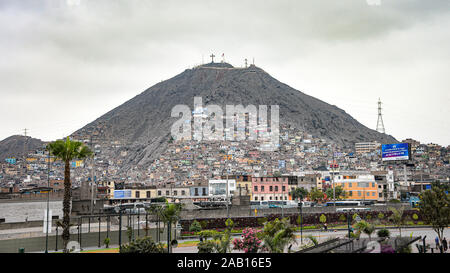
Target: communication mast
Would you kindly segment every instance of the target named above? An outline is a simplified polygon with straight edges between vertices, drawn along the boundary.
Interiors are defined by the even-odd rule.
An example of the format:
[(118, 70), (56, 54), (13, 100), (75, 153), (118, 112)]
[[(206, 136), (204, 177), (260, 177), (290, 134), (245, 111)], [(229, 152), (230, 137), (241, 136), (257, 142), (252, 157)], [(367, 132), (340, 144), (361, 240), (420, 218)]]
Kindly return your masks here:
[(376, 130), (377, 131), (384, 134), (385, 132), (384, 124), (383, 122), (381, 110), (381, 101), (379, 97), (378, 106), (378, 118)]

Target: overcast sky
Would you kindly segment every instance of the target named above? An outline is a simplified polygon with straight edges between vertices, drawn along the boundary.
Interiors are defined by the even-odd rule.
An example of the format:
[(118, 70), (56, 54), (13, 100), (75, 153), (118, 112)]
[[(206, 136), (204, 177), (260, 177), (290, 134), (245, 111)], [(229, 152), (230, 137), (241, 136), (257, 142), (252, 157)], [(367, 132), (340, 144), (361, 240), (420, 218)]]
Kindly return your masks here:
[(208, 56), (225, 54), (225, 60), (235, 66), (244, 66), (244, 59), (255, 60), (255, 64), (279, 80), (305, 93), (339, 107), (370, 128), (376, 129), (378, 97), (383, 101), (383, 116), (386, 132), (399, 140), (410, 137), (425, 143), (450, 144), (450, 0), (381, 0), (381, 5), (368, 5), (378, 0), (248, 1), (214, 1), (84, 0), (0, 0), (0, 117), (0, 140), (14, 134), (23, 134), (23, 129), (27, 127), (31, 136), (45, 140), (52, 140), (66, 136), (157, 83), (172, 77), (186, 69), (210, 60)]

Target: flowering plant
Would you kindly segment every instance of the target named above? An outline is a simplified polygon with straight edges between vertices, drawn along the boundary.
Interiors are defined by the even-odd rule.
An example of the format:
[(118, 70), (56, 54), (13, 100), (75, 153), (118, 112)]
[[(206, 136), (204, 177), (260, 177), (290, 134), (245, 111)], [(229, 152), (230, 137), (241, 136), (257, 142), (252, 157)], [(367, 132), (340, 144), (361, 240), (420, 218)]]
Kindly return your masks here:
[(246, 253), (256, 253), (261, 249), (261, 245), (262, 241), (256, 236), (259, 231), (252, 228), (246, 228), (242, 231), (242, 235), (240, 239), (237, 238), (233, 240), (233, 245), (235, 250), (242, 250)]

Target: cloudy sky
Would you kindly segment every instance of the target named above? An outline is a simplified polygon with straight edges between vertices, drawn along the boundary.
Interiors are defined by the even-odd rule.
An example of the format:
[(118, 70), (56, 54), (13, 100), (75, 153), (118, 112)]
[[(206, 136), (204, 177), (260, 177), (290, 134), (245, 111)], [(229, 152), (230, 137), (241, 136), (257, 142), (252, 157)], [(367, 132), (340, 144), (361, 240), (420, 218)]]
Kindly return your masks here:
[(225, 53), (225, 60), (235, 66), (243, 66), (245, 57), (276, 78), (296, 89), (342, 108), (366, 126), (375, 129), (377, 121), (377, 100), (382, 99), (385, 130), (399, 140), (410, 137), (426, 143), (450, 144), (450, 49), (450, 0), (380, 0), (380, 5), (368, 5), (378, 0), (316, 0), (312, 1), (256, 0), (223, 1), (207, 0), (172, 1), (128, 0), (0, 0), (0, 116), (0, 139), (16, 134), (22, 134), (25, 127), (31, 136), (45, 140), (51, 140), (66, 136), (160, 81), (173, 77), (186, 69), (210, 60), (208, 55)]

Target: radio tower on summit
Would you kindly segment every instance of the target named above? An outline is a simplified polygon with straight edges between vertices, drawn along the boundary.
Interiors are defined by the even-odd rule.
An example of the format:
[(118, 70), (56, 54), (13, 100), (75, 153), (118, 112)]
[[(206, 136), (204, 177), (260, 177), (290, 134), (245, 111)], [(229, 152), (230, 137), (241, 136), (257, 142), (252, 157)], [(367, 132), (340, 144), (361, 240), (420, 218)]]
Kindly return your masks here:
[(381, 101), (379, 97), (378, 106), (378, 118), (376, 130), (377, 131), (381, 133), (385, 133), (384, 123), (383, 122), (381, 110)]

